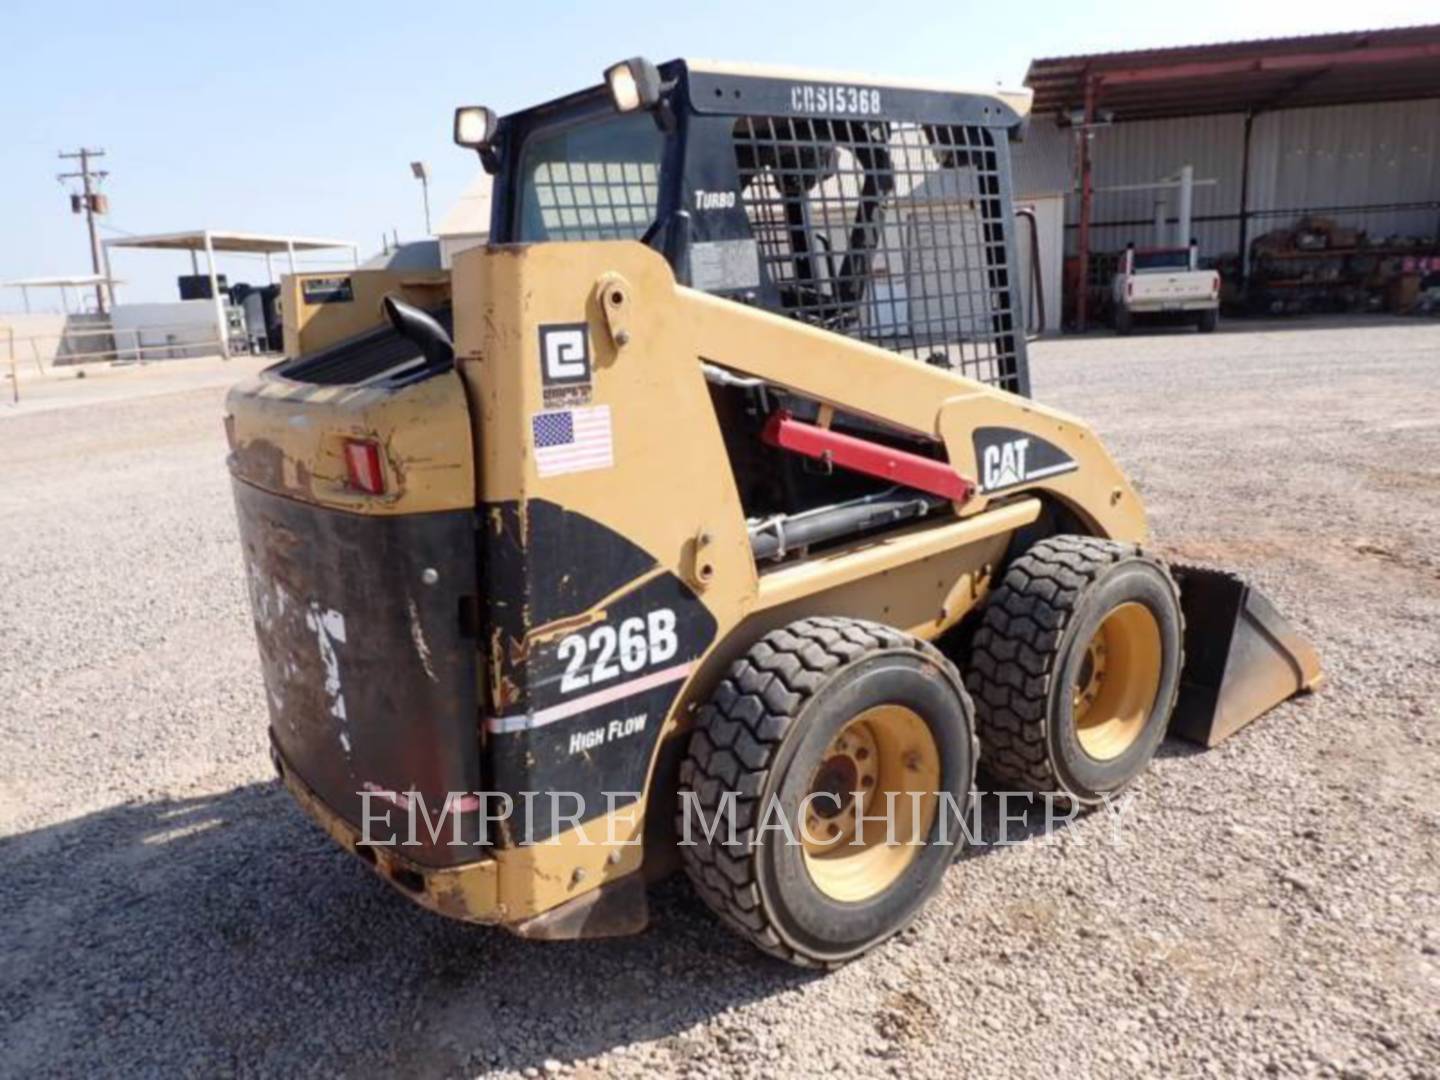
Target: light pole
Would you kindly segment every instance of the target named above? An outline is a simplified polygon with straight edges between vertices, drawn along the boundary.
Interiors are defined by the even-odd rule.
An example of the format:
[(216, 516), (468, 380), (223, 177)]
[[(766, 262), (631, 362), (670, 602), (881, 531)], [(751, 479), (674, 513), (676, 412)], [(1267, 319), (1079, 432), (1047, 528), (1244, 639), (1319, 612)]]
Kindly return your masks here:
[(410, 165), (413, 176), (420, 181), (422, 188), (426, 236), (431, 235), (430, 209), (428, 195), (428, 173), (425, 164), (420, 161), (412, 161)]

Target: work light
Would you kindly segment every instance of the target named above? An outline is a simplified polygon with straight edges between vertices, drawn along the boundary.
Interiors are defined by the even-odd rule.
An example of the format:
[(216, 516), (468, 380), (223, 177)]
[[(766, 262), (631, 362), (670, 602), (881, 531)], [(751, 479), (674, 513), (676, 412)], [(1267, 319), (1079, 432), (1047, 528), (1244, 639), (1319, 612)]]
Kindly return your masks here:
[(492, 110), (483, 106), (465, 106), (456, 108), (454, 122), (454, 140), (459, 146), (480, 150), (488, 146), (496, 128), (496, 116)]
[(659, 71), (654, 64), (643, 58), (637, 57), (615, 64), (606, 70), (604, 76), (617, 112), (629, 112), (640, 108), (651, 109), (659, 102), (661, 82)]

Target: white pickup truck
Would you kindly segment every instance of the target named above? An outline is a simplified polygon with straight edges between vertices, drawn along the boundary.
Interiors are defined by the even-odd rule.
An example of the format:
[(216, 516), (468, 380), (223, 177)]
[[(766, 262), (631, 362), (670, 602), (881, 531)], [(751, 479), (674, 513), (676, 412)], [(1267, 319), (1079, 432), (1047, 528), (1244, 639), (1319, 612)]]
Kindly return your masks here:
[(1117, 334), (1128, 334), (1136, 317), (1161, 317), (1194, 322), (1200, 332), (1212, 332), (1218, 323), (1220, 277), (1217, 271), (1198, 269), (1198, 248), (1193, 243), (1187, 247), (1146, 249), (1126, 248), (1112, 284), (1113, 324)]

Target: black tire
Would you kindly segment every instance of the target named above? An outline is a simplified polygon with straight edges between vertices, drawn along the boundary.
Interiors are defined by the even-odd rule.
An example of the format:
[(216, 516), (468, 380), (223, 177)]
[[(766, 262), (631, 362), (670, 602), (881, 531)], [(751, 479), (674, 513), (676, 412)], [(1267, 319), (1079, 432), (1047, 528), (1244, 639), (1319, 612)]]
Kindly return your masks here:
[(1199, 333), (1210, 333), (1215, 331), (1218, 325), (1218, 311), (1214, 309), (1210, 309), (1201, 312), (1197, 319), (1197, 328)]
[(1114, 310), (1113, 322), (1115, 333), (1119, 336), (1128, 336), (1132, 329), (1133, 318), (1130, 311), (1122, 306), (1117, 306)]
[[(802, 798), (833, 738), (867, 710), (894, 702), (921, 718), (938, 751), (938, 790), (949, 793), (963, 813), (973, 786), (978, 751), (973, 726), (973, 709), (957, 669), (931, 645), (879, 624), (841, 617), (811, 617), (770, 632), (730, 668), (699, 715), (680, 774), (677, 827), (683, 864), (697, 892), (727, 926), (771, 955), (805, 967), (833, 967), (861, 955), (906, 926), (940, 884), (964, 835), (952, 813), (941, 844), (938, 817), (911, 860), (883, 890), (856, 903), (834, 899), (815, 885), (802, 851), (774, 832), (762, 829), (764, 809), (774, 796), (789, 821), (797, 819)], [(687, 844), (686, 801), (717, 826), (712, 842), (696, 829)], [(727, 843), (732, 823), (736, 842)]]
[[(1085, 806), (1125, 788), (1145, 769), (1165, 734), (1178, 690), (1183, 658), (1183, 628), (1178, 589), (1165, 567), (1133, 545), (1085, 537), (1059, 536), (1040, 541), (1012, 563), (988, 599), (972, 642), (966, 681), (975, 702), (983, 769), (997, 782), (1037, 792), (1062, 794)], [(1133, 709), (1134, 723), (1121, 727), (1129, 741), (1113, 756), (1096, 757), (1086, 751), (1076, 717), (1075, 687), (1101, 625), (1123, 605), (1137, 605), (1154, 619), (1158, 659), (1151, 707)], [(1136, 692), (1146, 696), (1148, 684)]]

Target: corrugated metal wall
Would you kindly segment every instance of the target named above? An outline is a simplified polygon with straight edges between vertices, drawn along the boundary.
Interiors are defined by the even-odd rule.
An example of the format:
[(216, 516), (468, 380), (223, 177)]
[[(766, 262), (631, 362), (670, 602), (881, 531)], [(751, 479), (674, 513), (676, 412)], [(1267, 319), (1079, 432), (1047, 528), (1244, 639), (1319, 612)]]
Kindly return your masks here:
[[(1200, 241), (1201, 251), (1210, 254), (1235, 248), (1236, 225), (1232, 222), (1207, 223), (1199, 219), (1209, 216), (1239, 213), (1243, 128), (1243, 116), (1221, 115), (1119, 124), (1097, 131), (1094, 146), (1094, 187), (1101, 190), (1108, 185), (1142, 183), (1175, 175), (1183, 165), (1192, 164), (1196, 181), (1215, 180), (1193, 188), (1193, 233)], [(1095, 227), (1091, 246), (1095, 251), (1118, 250), (1133, 240), (1139, 247), (1173, 243), (1173, 230), (1164, 239), (1156, 237), (1153, 225), (1156, 199), (1165, 199), (1169, 216), (1177, 214), (1177, 190), (1116, 192), (1096, 191), (1092, 222), (1126, 222), (1130, 224)], [(1075, 205), (1068, 220), (1078, 220), (1078, 199)]]
[[(1293, 223), (1295, 209), (1440, 200), (1440, 99), (1261, 113), (1252, 130), (1249, 205), (1251, 213), (1280, 210), (1284, 215), (1252, 218), (1249, 237)], [(1194, 229), (1206, 256), (1237, 251), (1238, 221), (1204, 222), (1207, 216), (1239, 214), (1244, 116), (1232, 114), (1119, 124), (1096, 130), (1094, 145), (1094, 186), (1141, 183), (1169, 176), (1186, 164), (1194, 165), (1196, 179), (1215, 179), (1217, 184), (1194, 189)], [(1078, 221), (1078, 201), (1075, 195), (1074, 131), (1038, 117), (1031, 125), (1025, 142), (1014, 147), (1016, 190), (1020, 195), (1067, 192), (1067, 226)], [(1145, 246), (1154, 242), (1154, 192), (1096, 192), (1093, 251), (1119, 250), (1130, 240)], [(1435, 210), (1340, 215), (1376, 237), (1395, 232), (1432, 235), (1440, 224)], [(1068, 228), (1067, 250), (1074, 251), (1075, 229)], [(1173, 217), (1176, 200), (1172, 189), (1167, 202)]]
[[(1376, 105), (1355, 105), (1262, 114), (1256, 118), (1251, 145), (1251, 192), (1249, 200), (1252, 210), (1404, 203), (1440, 200), (1440, 99)], [(1371, 211), (1354, 223), (1376, 238), (1393, 233), (1434, 235), (1440, 218), (1435, 211)], [(1263, 221), (1250, 235), (1290, 223), (1283, 218)]]

